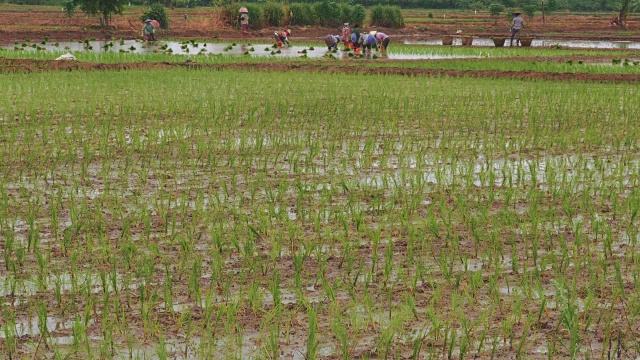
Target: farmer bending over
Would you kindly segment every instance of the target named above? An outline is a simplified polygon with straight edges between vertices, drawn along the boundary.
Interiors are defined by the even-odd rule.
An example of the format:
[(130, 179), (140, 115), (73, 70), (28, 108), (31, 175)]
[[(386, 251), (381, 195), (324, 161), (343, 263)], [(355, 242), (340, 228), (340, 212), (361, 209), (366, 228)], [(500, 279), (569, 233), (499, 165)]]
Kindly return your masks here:
[(390, 37), (387, 35), (381, 32), (376, 32), (375, 37), (377, 44), (377, 45), (383, 53), (385, 52), (388, 47), (390, 41)]
[(275, 31), (274, 36), (277, 42), (278, 42), (278, 46), (282, 46), (283, 43), (287, 45), (287, 46), (291, 46), (290, 42), (289, 41), (287, 37), (291, 35), (291, 31), (292, 30), (288, 29), (279, 33)]
[(372, 47), (376, 45), (376, 40), (375, 36), (370, 34), (371, 33), (361, 33), (358, 43), (362, 46), (363, 50), (363, 52), (367, 51), (371, 51)]
[(155, 27), (152, 23), (152, 19), (146, 19), (142, 30), (142, 34), (144, 38), (148, 41), (155, 41)]
[(338, 43), (341, 41), (340, 36), (336, 35), (327, 35), (324, 39), (329, 51), (331, 51), (338, 48)]
[(522, 28), (524, 28), (524, 21), (522, 17), (520, 16), (520, 12), (515, 12), (513, 13), (514, 17), (512, 21), (511, 34), (510, 46), (513, 46), (513, 42), (515, 38), (517, 41), (516, 46), (520, 46), (520, 37), (519, 33)]
[(360, 47), (359, 40), (361, 34), (361, 30), (358, 23), (355, 23), (353, 28), (351, 31), (351, 40), (352, 46), (355, 52), (358, 52)]

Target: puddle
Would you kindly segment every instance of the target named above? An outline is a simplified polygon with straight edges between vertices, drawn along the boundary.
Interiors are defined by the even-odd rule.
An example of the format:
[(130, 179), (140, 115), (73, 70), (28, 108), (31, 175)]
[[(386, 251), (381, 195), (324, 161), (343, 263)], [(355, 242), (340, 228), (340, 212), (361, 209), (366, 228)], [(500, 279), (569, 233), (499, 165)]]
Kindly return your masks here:
[[(38, 317), (34, 316), (33, 318), (27, 319), (17, 319), (15, 323), (15, 332), (12, 331), (14, 336), (20, 337), (29, 336), (33, 337), (41, 334), (40, 323)], [(63, 330), (70, 330), (73, 326), (73, 320), (63, 320), (59, 318), (50, 316), (46, 318), (46, 330), (50, 333)], [(52, 339), (56, 339), (57, 343), (61, 344), (65, 344), (69, 341), (73, 341), (73, 336), (62, 336), (60, 337), (52, 337)], [(6, 332), (8, 324), (6, 323), (0, 326), (0, 339), (6, 339)], [(95, 320), (91, 319), (89, 321), (90, 324), (95, 323)]]
[[(612, 49), (640, 49), (640, 42), (628, 41), (616, 41), (594, 40), (572, 40), (550, 39), (534, 39), (531, 45), (533, 47), (550, 47), (557, 45), (561, 47), (576, 48)], [(408, 40), (404, 41), (404, 44), (411, 45), (442, 45), (442, 39), (430, 39), (432, 40), (412, 41)], [(494, 45), (492, 38), (474, 38), (473, 42), (473, 46), (486, 46), (493, 47)], [(454, 38), (453, 45), (461, 46), (463, 41), (459, 38)], [(509, 39), (507, 39), (504, 46), (509, 46)]]
[[(295, 46), (278, 48), (273, 48), (271, 44), (244, 44), (214, 43), (168, 42), (160, 41), (153, 43), (146, 43), (133, 40), (126, 40), (121, 42), (117, 41), (110, 42), (104, 41), (89, 41), (88, 43), (74, 42), (46, 43), (47, 44), (24, 42), (20, 42), (11, 46), (4, 46), (5, 49), (22, 51), (75, 52), (93, 52), (97, 53), (106, 52), (145, 54), (161, 53), (179, 55), (220, 55), (262, 57), (266, 56), (273, 57), (296, 57), (319, 58), (325, 57), (328, 53), (327, 49), (322, 46), (314, 47)], [(385, 54), (375, 53), (361, 56), (366, 59), (416, 60), (462, 58), (477, 58), (481, 56), (455, 55), (398, 53), (392, 52)], [(348, 52), (339, 51), (331, 55), (337, 59), (352, 59)]]
[[(16, 279), (11, 276), (7, 276), (0, 283), (0, 297), (12, 296), (27, 297), (34, 296), (40, 292), (54, 291), (58, 287), (61, 293), (65, 293), (70, 291), (75, 288), (80, 289), (86, 286), (90, 286), (92, 293), (96, 294), (104, 291), (100, 280), (100, 276), (96, 274), (88, 274), (78, 273), (73, 279), (70, 273), (63, 273), (48, 275), (41, 285), (36, 278), (20, 279)], [(138, 288), (138, 280), (134, 278), (126, 279), (121, 276), (123, 275), (117, 274), (116, 285), (120, 289), (125, 287), (130, 290), (134, 290)], [(108, 274), (109, 281), (107, 285), (109, 292), (114, 291), (112, 282)]]

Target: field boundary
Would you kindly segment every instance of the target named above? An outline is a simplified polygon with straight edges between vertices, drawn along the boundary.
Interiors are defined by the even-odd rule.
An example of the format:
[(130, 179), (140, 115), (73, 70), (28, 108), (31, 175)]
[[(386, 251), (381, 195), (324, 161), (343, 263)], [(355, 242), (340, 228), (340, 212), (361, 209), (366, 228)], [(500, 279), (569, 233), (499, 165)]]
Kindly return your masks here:
[(640, 83), (640, 74), (597, 74), (575, 73), (561, 73), (525, 71), (469, 70), (435, 69), (413, 69), (398, 67), (357, 67), (350, 65), (343, 65), (320, 63), (288, 63), (284, 64), (268, 63), (258, 63), (203, 64), (191, 61), (181, 62), (144, 62), (122, 63), (96, 63), (69, 61), (0, 58), (0, 73), (52, 71), (112, 71), (183, 68), (197, 70), (223, 70), (227, 69), (240, 70), (279, 71), (306, 71), (310, 72), (347, 73), (369, 75), (392, 75), (437, 77), (437, 76), (483, 78), (496, 78), (520, 80), (582, 81), (609, 83)]

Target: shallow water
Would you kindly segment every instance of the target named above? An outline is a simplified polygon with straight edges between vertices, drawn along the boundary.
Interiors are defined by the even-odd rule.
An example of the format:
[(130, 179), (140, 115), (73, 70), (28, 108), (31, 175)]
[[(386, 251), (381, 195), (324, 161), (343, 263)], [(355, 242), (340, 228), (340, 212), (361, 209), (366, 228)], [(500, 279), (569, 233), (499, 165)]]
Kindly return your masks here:
[[(585, 40), (573, 40), (551, 39), (534, 39), (531, 45), (533, 47), (550, 47), (556, 45), (563, 47), (576, 48), (618, 49), (640, 49), (640, 42), (626, 41)], [(412, 45), (442, 45), (442, 39), (432, 39), (431, 40), (415, 41), (405, 40), (403, 44)], [(473, 42), (473, 46), (494, 46), (493, 40), (490, 38), (474, 38)], [(453, 45), (462, 45), (462, 40), (459, 38), (454, 38)], [(505, 42), (505, 46), (509, 46), (509, 38)]]
[[(169, 42), (160, 41), (152, 43), (141, 42), (133, 40), (128, 40), (121, 42), (91, 41), (87, 43), (71, 42), (49, 43), (43, 44), (26, 42), (4, 47), (6, 49), (18, 49), (17, 51), (79, 52), (89, 52), (102, 53), (107, 52), (144, 54), (163, 53), (178, 55), (220, 55), (262, 57), (267, 56), (276, 58), (291, 57), (321, 58), (329, 54), (327, 48), (319, 46), (314, 48), (299, 46), (283, 47), (279, 49), (273, 48), (271, 44), (240, 44), (234, 45), (227, 43), (191, 43)], [(363, 57), (368, 59), (377, 58), (399, 60), (441, 59), (454, 58), (475, 58), (479, 56), (471, 56), (431, 54), (419, 54), (397, 53), (380, 54), (374, 51), (375, 58), (371, 53)], [(332, 55), (338, 59), (350, 59), (349, 53), (340, 50)]]

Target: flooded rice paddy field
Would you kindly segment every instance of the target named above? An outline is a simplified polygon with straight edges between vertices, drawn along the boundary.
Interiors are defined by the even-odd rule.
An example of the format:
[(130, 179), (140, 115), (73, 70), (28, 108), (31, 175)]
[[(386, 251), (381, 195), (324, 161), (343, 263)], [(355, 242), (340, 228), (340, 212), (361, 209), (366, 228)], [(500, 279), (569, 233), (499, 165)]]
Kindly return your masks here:
[(637, 291), (640, 194), (640, 162), (637, 85), (339, 74), (166, 69), (162, 70), (11, 74), (0, 78), (7, 95), (0, 100), (0, 160), (0, 236), (0, 351), (13, 357), (144, 358), (281, 358), (286, 359), (383, 358), (528, 358), (638, 356), (640, 297)]
[[(107, 52), (141, 54), (212, 55), (263, 57), (278, 58), (321, 58), (330, 55), (338, 59), (348, 59), (354, 56), (353, 52), (345, 51), (329, 52), (326, 46), (285, 46), (278, 48), (274, 44), (218, 43), (161, 41), (155, 42), (142, 42), (135, 40), (124, 40), (120, 41), (92, 41), (58, 42), (54, 43), (48, 42), (38, 43), (26, 42), (18, 42), (11, 46), (5, 46), (4, 49), (12, 49), (18, 51), (73, 52), (93, 52), (102, 53)], [(477, 58), (481, 55), (431, 54), (392, 52), (382, 54), (375, 51), (367, 57), (395, 60), (418, 60), (460, 58)]]
[[(640, 42), (620, 40), (615, 41), (601, 40), (578, 40), (556, 39), (534, 39), (531, 43), (531, 47), (552, 47), (557, 46), (565, 48), (577, 48), (600, 49), (640, 49)], [(412, 45), (443, 45), (442, 39), (431, 39), (429, 40), (405, 40), (403, 44)], [(489, 38), (473, 37), (472, 46), (495, 46), (493, 39)], [(453, 45), (462, 45), (462, 37), (457, 37), (453, 39)], [(510, 46), (510, 39), (507, 35), (504, 46)], [(525, 35), (520, 36), (525, 37)]]

